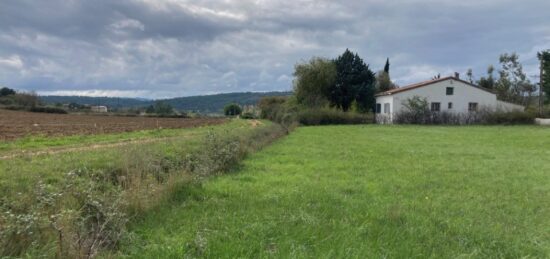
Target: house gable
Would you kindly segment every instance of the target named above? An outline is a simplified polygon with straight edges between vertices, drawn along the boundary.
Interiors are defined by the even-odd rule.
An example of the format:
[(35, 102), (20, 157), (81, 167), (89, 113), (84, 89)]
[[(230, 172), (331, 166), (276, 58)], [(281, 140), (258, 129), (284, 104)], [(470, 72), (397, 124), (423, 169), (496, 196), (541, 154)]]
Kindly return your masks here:
[(399, 93), (427, 86), (442, 82), (449, 80), (453, 80), (467, 85), (475, 88), (481, 90), (494, 94), (495, 94), (495, 92), (489, 89), (481, 87), (466, 81), (460, 79), (455, 77), (449, 76), (450, 77), (445, 77), (443, 78), (426, 81), (398, 88), (382, 92), (376, 95), (376, 97), (396, 94)]

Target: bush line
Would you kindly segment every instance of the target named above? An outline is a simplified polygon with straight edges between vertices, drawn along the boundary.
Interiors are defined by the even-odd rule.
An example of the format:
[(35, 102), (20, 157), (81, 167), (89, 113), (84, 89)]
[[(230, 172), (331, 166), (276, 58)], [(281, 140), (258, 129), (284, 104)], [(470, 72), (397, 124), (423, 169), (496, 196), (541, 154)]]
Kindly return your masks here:
[(237, 135), (226, 132), (224, 134), (209, 132), (202, 141), (201, 149), (192, 152), (173, 154), (158, 154), (149, 149), (137, 148), (124, 153), (124, 163), (105, 169), (94, 169), (82, 168), (71, 171), (59, 183), (53, 184), (38, 182), (33, 193), (18, 194), (18, 197), (1, 197), (0, 202), (0, 256), (32, 256), (67, 258), (91, 258), (109, 249), (116, 249), (122, 239), (131, 238), (127, 231), (128, 222), (168, 200), (178, 190), (190, 184), (199, 184), (209, 177), (229, 172), (248, 154), (268, 145), (277, 139), (287, 134), (288, 129), (274, 123), (256, 128), (241, 135)]

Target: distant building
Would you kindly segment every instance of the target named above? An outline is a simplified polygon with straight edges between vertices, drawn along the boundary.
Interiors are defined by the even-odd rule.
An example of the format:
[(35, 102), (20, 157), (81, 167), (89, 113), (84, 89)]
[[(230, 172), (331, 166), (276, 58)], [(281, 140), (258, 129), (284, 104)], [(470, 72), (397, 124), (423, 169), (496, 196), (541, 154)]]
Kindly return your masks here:
[(108, 112), (108, 108), (105, 106), (91, 106), (91, 111), (94, 112), (100, 113), (104, 113)]
[(394, 116), (406, 107), (402, 104), (408, 99), (417, 96), (427, 99), (431, 112), (441, 112), (464, 113), (475, 112), (482, 108), (488, 108), (493, 110), (510, 111), (523, 111), (524, 107), (522, 106), (498, 100), (496, 95), (492, 90), (481, 87), (460, 79), (457, 73), (455, 76), (444, 77), (386, 91), (376, 95), (376, 105), (375, 109), (377, 121), (383, 123), (392, 123)]

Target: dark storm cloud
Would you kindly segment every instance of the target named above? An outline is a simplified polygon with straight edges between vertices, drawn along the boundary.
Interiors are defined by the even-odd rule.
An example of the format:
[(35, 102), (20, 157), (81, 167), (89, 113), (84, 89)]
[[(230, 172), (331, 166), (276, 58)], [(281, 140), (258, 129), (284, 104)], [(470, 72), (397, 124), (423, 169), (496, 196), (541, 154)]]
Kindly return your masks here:
[(535, 52), (543, 48), (550, 48), (550, 18), (546, 12), (550, 7), (550, 2), (541, 0), (519, 2), (506, 0), (472, 1), (438, 1), (432, 0), (386, 1), (379, 0), (361, 1), (215, 1), (157, 0), (95, 1), (60, 0), (44, 1), (6, 0), (0, 2), (0, 85), (48, 93), (161, 97), (237, 91), (287, 90), (291, 88), (292, 70), (295, 63), (316, 56), (334, 57), (348, 48), (358, 52), (377, 71), (388, 56), (392, 62), (392, 76), (400, 85), (426, 79), (438, 73), (463, 72), (471, 66), (479, 76), (490, 63), (496, 65), (499, 53), (517, 51), (530, 74), (536, 70)]

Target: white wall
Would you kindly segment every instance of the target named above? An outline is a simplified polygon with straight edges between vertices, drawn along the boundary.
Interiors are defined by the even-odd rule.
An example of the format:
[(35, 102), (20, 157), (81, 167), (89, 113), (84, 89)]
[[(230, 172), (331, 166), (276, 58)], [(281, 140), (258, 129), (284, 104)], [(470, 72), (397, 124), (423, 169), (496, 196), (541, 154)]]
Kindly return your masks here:
[[(381, 112), (378, 114), (376, 114), (376, 118), (378, 123), (383, 123), (381, 124), (390, 123), (392, 122), (394, 110), (393, 103), (394, 98), (390, 95), (391, 96), (381, 96), (376, 98), (376, 103), (381, 105)], [(385, 104), (389, 104), (389, 109), (390, 109), (389, 113), (385, 113), (385, 109), (384, 111)]]
[[(449, 79), (444, 81), (402, 92), (393, 94), (394, 100), (394, 111), (399, 111), (404, 108), (402, 102), (416, 95), (427, 98), (430, 106), (432, 102), (437, 102), (441, 103), (441, 111), (444, 111), (460, 113), (468, 112), (469, 103), (478, 103), (478, 108), (485, 107), (496, 107), (497, 103), (497, 99), (495, 94), (476, 88), (472, 86), (453, 79)], [(446, 87), (453, 87), (454, 91), (453, 95), (446, 95)], [(448, 102), (452, 102), (453, 106), (452, 109), (448, 109)]]

